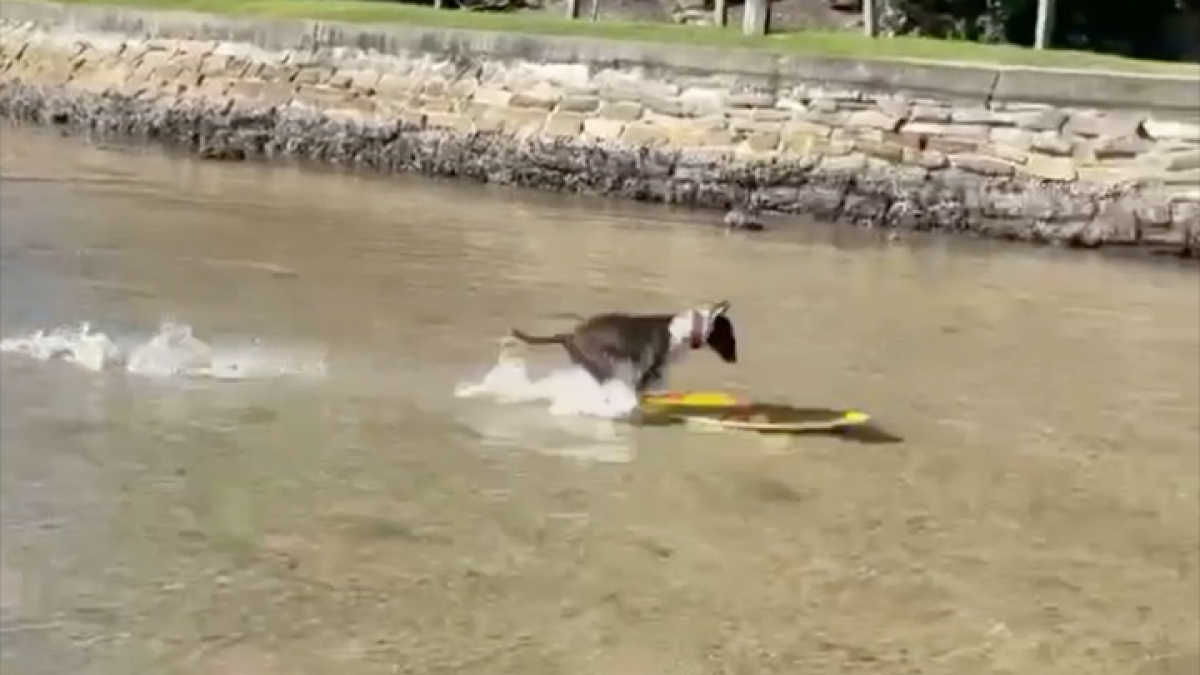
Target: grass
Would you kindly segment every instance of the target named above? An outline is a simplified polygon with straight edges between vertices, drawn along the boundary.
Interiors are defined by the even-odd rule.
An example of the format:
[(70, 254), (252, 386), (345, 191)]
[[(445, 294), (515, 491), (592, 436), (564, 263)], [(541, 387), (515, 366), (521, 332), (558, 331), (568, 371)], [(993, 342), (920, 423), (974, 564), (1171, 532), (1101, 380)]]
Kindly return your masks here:
[(672, 44), (763, 49), (783, 53), (878, 60), (909, 59), (1001, 65), (1184, 74), (1198, 74), (1195, 65), (1132, 59), (1095, 53), (1060, 50), (1040, 51), (1016, 46), (983, 44), (961, 41), (911, 37), (872, 39), (857, 33), (824, 31), (785, 32), (763, 37), (745, 37), (736, 27), (720, 28), (643, 22), (570, 20), (536, 11), (507, 14), (436, 9), (381, 0), (75, 0), (59, 0), (69, 5), (113, 5), (162, 10), (183, 10), (232, 15), (340, 21), (354, 23), (395, 24), (546, 35)]

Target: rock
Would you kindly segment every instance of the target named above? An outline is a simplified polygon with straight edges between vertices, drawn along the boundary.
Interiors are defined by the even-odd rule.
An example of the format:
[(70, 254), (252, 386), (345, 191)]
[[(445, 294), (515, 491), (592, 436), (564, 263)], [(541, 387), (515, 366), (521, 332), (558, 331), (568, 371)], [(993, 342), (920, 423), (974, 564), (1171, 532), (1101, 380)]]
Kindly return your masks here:
[(546, 111), (553, 110), (558, 104), (562, 93), (546, 88), (536, 88), (528, 92), (514, 92), (509, 101), (508, 105), (515, 108), (528, 108)]
[(780, 146), (780, 134), (775, 131), (762, 131), (753, 133), (747, 136), (744, 142), (745, 147), (750, 150), (761, 153), (769, 152), (773, 152)]
[(957, 154), (949, 157), (952, 166), (969, 172), (987, 176), (1008, 176), (1013, 174), (1017, 168), (1012, 162), (980, 154)]
[(879, 111), (871, 110), (864, 110), (851, 113), (847, 121), (848, 127), (855, 128), (874, 129), (889, 132), (894, 132), (899, 128), (901, 121), (899, 118), (891, 116)]
[(844, 156), (836, 156), (824, 157), (819, 164), (819, 168), (823, 174), (856, 174), (864, 171), (867, 167), (867, 157), (862, 154), (853, 154)]
[(922, 151), (910, 148), (906, 148), (903, 159), (904, 163), (918, 166), (926, 170), (935, 170), (945, 168), (948, 164), (948, 160), (945, 154), (941, 152), (928, 150)]
[(1175, 185), (1180, 185), (1193, 186), (1200, 185), (1200, 169), (1189, 169), (1185, 170), (1173, 171), (1161, 176), (1161, 180), (1168, 186)]
[(1090, 143), (1090, 155), (1097, 160), (1119, 159), (1136, 157), (1149, 149), (1149, 144), (1142, 139), (1131, 137), (1119, 137), (1117, 138), (1099, 138)]
[(476, 103), (488, 106), (504, 107), (509, 105), (514, 93), (504, 90), (491, 87), (480, 87), (473, 92), (471, 96), (471, 100)]
[(246, 159), (245, 149), (224, 145), (204, 144), (198, 149), (197, 153), (200, 159), (222, 161), (242, 161)]
[(1150, 118), (1142, 123), (1142, 128), (1148, 137), (1157, 141), (1185, 141), (1195, 143), (1200, 143), (1200, 124), (1194, 123), (1170, 120), (1161, 120)]
[(599, 113), (601, 117), (609, 119), (631, 122), (639, 119), (643, 116), (644, 108), (642, 104), (628, 101), (618, 101), (614, 102), (606, 102), (601, 108)]
[(723, 114), (725, 107), (725, 91), (718, 89), (692, 87), (684, 90), (679, 96), (679, 100), (683, 113), (690, 116), (700, 117), (710, 115)]
[(1077, 177), (1077, 172), (1073, 161), (1069, 158), (1030, 154), (1023, 166), (1019, 167), (1018, 171), (1023, 174), (1045, 180), (1065, 182), (1074, 181)]
[(765, 92), (746, 91), (748, 92), (731, 93), (726, 100), (726, 105), (732, 108), (774, 108), (776, 101), (775, 93)]
[(951, 111), (950, 119), (954, 124), (992, 126), (1012, 126), (1014, 122), (1011, 116), (999, 114), (985, 108), (958, 108)]
[(890, 163), (897, 164), (903, 162), (905, 154), (905, 147), (892, 143), (884, 142), (862, 141), (856, 144), (857, 148), (869, 157), (880, 159)]
[(1061, 110), (1053, 109), (1036, 110), (1013, 112), (1008, 114), (1013, 123), (1020, 128), (1033, 131), (1050, 132), (1056, 135), (1062, 128), (1067, 119), (1067, 114)]
[(667, 127), (650, 124), (643, 122), (635, 122), (627, 125), (620, 137), (622, 142), (632, 145), (653, 147), (667, 143), (670, 137), (670, 132)]
[(543, 132), (547, 135), (560, 137), (575, 138), (582, 132), (585, 119), (583, 114), (563, 111), (559, 111), (550, 114), (546, 120)]
[(1163, 166), (1169, 171), (1185, 171), (1189, 170), (1200, 169), (1200, 148), (1195, 149), (1179, 151), (1166, 154), (1163, 157)]
[(1068, 157), (1073, 155), (1075, 146), (1071, 141), (1055, 133), (1049, 132), (1043, 132), (1034, 136), (1031, 142), (1031, 149), (1038, 152), (1058, 157)]
[(577, 95), (564, 97), (559, 103), (557, 110), (565, 112), (582, 113), (592, 113), (596, 111), (600, 108), (600, 101), (598, 97)]
[(584, 120), (583, 127), (583, 132), (585, 136), (598, 140), (617, 140), (622, 134), (625, 127), (625, 123), (619, 120), (607, 119), (593, 119), (589, 118)]
[(751, 210), (743, 208), (730, 210), (726, 215), (723, 220), (725, 226), (729, 230), (762, 231), (765, 228), (757, 213)]
[(1026, 130), (1008, 127), (998, 127), (991, 129), (989, 134), (989, 138), (992, 143), (996, 145), (1002, 145), (1022, 151), (1026, 151), (1030, 150), (1033, 144), (1034, 137), (1032, 132)]
[[(413, 58), (326, 47), (281, 54), (261, 50), (217, 58), (221, 44), (164, 41), (156, 51), (135, 43), (107, 52), (94, 40), (85, 47), (36, 45), (50, 54), (30, 63), (12, 56), (6, 32), (0, 52), (0, 117), (59, 124), (62, 131), (149, 138), (187, 148), (205, 158), (235, 160), (252, 156), (293, 157), (517, 185), (722, 208), (745, 203), (726, 216), (726, 228), (753, 229), (758, 208), (886, 227), (968, 230), (1012, 238), (1068, 242), (1082, 247), (1135, 240), (1140, 228), (1177, 243), (1200, 240), (1200, 153), (1193, 129), (1146, 120), (1138, 137), (1126, 118), (1113, 114), (1081, 113), (1071, 117), (1069, 134), (1081, 137), (1080, 154), (1102, 166), (1077, 166), (1070, 140), (1055, 132), (1068, 124), (1066, 114), (1043, 108), (955, 109), (888, 96), (864, 97), (860, 92), (784, 87), (780, 91), (728, 93), (725, 76), (687, 76), (678, 85), (660, 82), (652, 71), (608, 69), (590, 78), (587, 66), (482, 63), (432, 56)], [(66, 87), (54, 85), (71, 73), (76, 77)]]
[(1141, 119), (1131, 115), (1111, 113), (1079, 112), (1070, 115), (1062, 132), (1089, 138), (1100, 137), (1118, 138), (1136, 136), (1138, 130), (1142, 123)]
[(938, 124), (921, 122), (913, 123), (904, 124), (902, 129), (905, 134), (916, 134), (933, 137), (943, 137), (976, 140), (982, 141), (988, 138), (990, 129), (986, 126), (977, 125)]
[(918, 104), (913, 107), (908, 117), (909, 124), (916, 122), (935, 123), (945, 123), (950, 121), (951, 117), (951, 113), (949, 108), (940, 106), (924, 104)]

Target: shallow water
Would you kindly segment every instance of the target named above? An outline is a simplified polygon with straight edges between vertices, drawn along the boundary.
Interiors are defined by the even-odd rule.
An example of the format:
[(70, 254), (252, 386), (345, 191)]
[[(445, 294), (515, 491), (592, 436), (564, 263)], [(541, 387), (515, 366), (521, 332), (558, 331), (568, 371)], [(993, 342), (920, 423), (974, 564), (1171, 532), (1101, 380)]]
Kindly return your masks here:
[[(161, 673), (589, 673), (617, 675), (719, 673), (1195, 673), (1200, 607), (1200, 279), (1193, 268), (1138, 264), (1018, 247), (940, 241), (878, 242), (873, 236), (799, 224), (758, 236), (722, 235), (717, 216), (414, 179), (355, 176), (292, 168), (210, 164), (5, 127), (0, 148), (0, 321), (6, 341), (0, 354), (0, 625), (4, 671), (27, 675)], [(815, 436), (789, 438), (635, 427), (616, 421), (552, 413), (546, 404), (456, 398), (456, 386), (479, 379), (494, 363), (498, 338), (514, 325), (541, 332), (565, 323), (553, 314), (618, 309), (664, 311), (722, 297), (732, 302), (743, 362), (734, 368), (699, 354), (672, 372), (672, 386), (720, 388), (801, 405), (864, 408), (903, 442), (879, 445)], [(553, 372), (563, 361), (555, 349), (530, 353), (538, 372)], [(175, 337), (190, 329), (202, 359)]]

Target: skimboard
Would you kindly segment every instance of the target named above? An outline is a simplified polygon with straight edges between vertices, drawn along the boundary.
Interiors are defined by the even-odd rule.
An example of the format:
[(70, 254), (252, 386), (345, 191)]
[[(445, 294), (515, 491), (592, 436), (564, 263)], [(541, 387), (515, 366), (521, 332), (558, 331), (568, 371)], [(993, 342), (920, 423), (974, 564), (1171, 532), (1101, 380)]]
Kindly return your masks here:
[(796, 407), (776, 404), (753, 403), (730, 394), (719, 392), (671, 392), (643, 396), (644, 411), (654, 416), (669, 418), (692, 426), (774, 433), (796, 433), (830, 431), (861, 425), (870, 421), (870, 415), (856, 410)]

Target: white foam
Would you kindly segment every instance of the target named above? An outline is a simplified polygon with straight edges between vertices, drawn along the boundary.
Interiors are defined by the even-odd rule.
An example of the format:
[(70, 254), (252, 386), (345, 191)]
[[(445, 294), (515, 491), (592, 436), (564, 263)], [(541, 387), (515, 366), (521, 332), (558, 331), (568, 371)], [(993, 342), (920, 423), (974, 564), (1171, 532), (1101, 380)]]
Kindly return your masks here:
[(149, 339), (122, 350), (116, 341), (103, 332), (94, 332), (87, 321), (75, 325), (58, 327), (49, 331), (39, 330), (30, 335), (0, 340), (0, 352), (19, 354), (43, 361), (59, 359), (94, 372), (119, 369), (143, 377), (170, 378), (177, 377), (219, 379), (258, 379), (288, 376), (324, 376), (328, 362), (324, 353), (318, 350), (267, 348), (255, 342), (250, 345), (215, 346), (194, 336), (190, 325), (165, 321)]
[(507, 402), (548, 402), (550, 413), (556, 416), (585, 416), (615, 419), (627, 417), (638, 407), (638, 398), (633, 388), (621, 379), (614, 379), (602, 384), (598, 383), (582, 368), (574, 365), (554, 370), (542, 377), (531, 377), (525, 360), (502, 349), (496, 364), (477, 382), (459, 383), (454, 394), (460, 398), (488, 397)]

